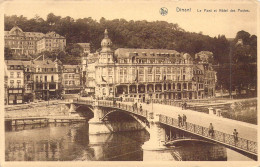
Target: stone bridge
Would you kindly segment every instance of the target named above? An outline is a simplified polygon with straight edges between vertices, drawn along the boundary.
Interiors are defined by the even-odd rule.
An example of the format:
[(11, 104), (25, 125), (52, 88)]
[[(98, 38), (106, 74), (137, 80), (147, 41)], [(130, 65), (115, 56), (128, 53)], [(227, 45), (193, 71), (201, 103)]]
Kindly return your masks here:
[[(211, 118), (208, 114), (195, 112), (190, 110), (184, 112), (180, 108), (172, 107), (163, 109), (166, 106), (153, 104), (147, 105), (142, 103), (142, 109), (133, 106), (133, 103), (127, 102), (118, 102), (114, 103), (111, 101), (100, 100), (96, 101), (90, 100), (75, 100), (70, 103), (70, 112), (75, 112), (77, 106), (88, 106), (95, 116), (89, 121), (89, 134), (113, 133), (111, 132), (121, 131), (106, 123), (106, 118), (113, 113), (118, 112), (128, 114), (137, 121), (149, 132), (150, 136), (149, 141), (145, 142), (142, 148), (145, 150), (161, 150), (165, 149), (167, 138), (165, 127), (166, 125), (197, 136), (204, 140), (220, 144), (239, 152), (254, 159), (257, 159), (257, 125), (251, 125), (238, 121), (231, 120), (223, 118)], [(182, 126), (178, 126), (178, 120), (177, 116), (179, 112), (183, 112), (187, 115), (188, 119), (186, 125)], [(214, 136), (209, 135), (209, 129), (204, 125), (209, 122), (213, 123), (214, 127)], [(239, 129), (239, 135), (238, 140), (235, 141), (233, 134), (233, 128)], [(194, 119), (199, 117), (199, 121)], [(223, 125), (225, 128), (220, 129)]]

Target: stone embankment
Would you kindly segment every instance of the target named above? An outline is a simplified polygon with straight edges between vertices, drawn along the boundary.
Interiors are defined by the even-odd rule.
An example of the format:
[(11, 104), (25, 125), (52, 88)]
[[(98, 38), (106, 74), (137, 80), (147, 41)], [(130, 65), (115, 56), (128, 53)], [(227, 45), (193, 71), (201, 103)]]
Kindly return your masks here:
[(52, 102), (47, 102), (35, 103), (19, 105), (7, 106), (5, 108), (5, 122), (9, 125), (24, 125), (40, 123), (62, 122), (70, 122), (81, 121), (85, 121), (85, 118), (80, 116), (81, 115), (76, 114), (72, 116), (69, 111), (69, 105), (65, 105), (65, 101), (50, 101)]

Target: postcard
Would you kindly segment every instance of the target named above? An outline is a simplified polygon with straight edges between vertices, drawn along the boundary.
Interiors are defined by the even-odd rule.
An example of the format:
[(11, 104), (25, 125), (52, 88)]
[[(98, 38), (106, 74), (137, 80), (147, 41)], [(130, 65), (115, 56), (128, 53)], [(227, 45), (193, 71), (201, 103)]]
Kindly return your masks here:
[(259, 1), (248, 0), (230, 1), (175, 1), (171, 0), (133, 1), (126, 0), (94, 1), (73, 0), (23, 1), (14, 0), (1, 3), (1, 60), (1, 86), (1, 156), (0, 166), (6, 167), (21, 166), (165, 166), (173, 165), (180, 166), (258, 166), (258, 133), (257, 42), (259, 19)]

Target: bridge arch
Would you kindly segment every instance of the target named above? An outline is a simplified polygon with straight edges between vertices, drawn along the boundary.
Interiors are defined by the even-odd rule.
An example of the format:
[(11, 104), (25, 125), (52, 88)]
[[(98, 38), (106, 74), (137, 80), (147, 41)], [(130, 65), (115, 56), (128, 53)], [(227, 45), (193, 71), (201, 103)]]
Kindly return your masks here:
[(114, 113), (120, 113), (125, 114), (132, 117), (135, 120), (142, 125), (147, 132), (150, 133), (150, 129), (148, 120), (146, 118), (142, 118), (137, 116), (133, 114), (122, 110), (114, 109), (115, 110), (111, 110), (104, 114), (104, 115), (101, 119), (100, 117), (100, 121), (104, 121), (108, 116)]

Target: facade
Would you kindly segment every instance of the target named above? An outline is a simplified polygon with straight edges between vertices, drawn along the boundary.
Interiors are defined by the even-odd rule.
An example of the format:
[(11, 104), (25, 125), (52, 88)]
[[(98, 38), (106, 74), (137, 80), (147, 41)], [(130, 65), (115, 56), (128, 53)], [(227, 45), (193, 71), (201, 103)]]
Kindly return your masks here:
[(62, 36), (54, 32), (50, 32), (46, 34), (45, 33), (45, 37), (44, 35), (38, 42), (37, 40), (37, 52), (40, 53), (46, 51), (52, 51), (57, 50), (64, 51), (66, 46), (66, 39)]
[(76, 43), (82, 47), (83, 51), (82, 53), (87, 54), (91, 53), (90, 52), (90, 43)]
[(80, 93), (82, 87), (81, 84), (81, 75), (80, 66), (76, 65), (63, 65), (62, 74), (62, 84), (63, 94), (76, 94)]
[(36, 60), (32, 62), (32, 67), (34, 86), (34, 98), (37, 99), (42, 100), (46, 100), (54, 98), (59, 98), (61, 93), (61, 63), (60, 61), (56, 59), (55, 61), (47, 60), (43, 58), (42, 60)]
[[(205, 98), (205, 87), (206, 77), (211, 76), (213, 77), (209, 79), (213, 83), (209, 86), (207, 85), (210, 89), (214, 89), (215, 79), (214, 71), (209, 67), (200, 69), (200, 65), (195, 63), (190, 55), (186, 53), (180, 53), (174, 50), (158, 49), (140, 49), (120, 48), (114, 51), (111, 50), (112, 42), (108, 37), (108, 33), (105, 29), (105, 37), (101, 43), (102, 50), (98, 53), (88, 55), (87, 66), (87, 87), (94, 92), (97, 97), (133, 97), (145, 100), (153, 98), (154, 99), (174, 99), (178, 100), (183, 99), (194, 99)], [(204, 71), (198, 74), (196, 72), (197, 69)], [(213, 96), (215, 91), (213, 90), (213, 94), (207, 94)]]
[(9, 61), (5, 61), (5, 81), (6, 95), (5, 100), (7, 104), (22, 104), (24, 101), (24, 66), (22, 62), (21, 61), (11, 60), (7, 60)]
[(14, 54), (20, 55), (22, 54), (27, 55), (39, 53), (43, 51), (50, 51), (58, 49), (64, 51), (65, 49), (66, 43), (66, 39), (62, 36), (59, 35), (54, 32), (50, 32), (46, 34), (38, 32), (23, 32), (22, 29), (17, 26), (15, 26), (9, 31), (5, 31), (4, 35), (5, 43), (5, 47), (7, 47), (13, 50)]

